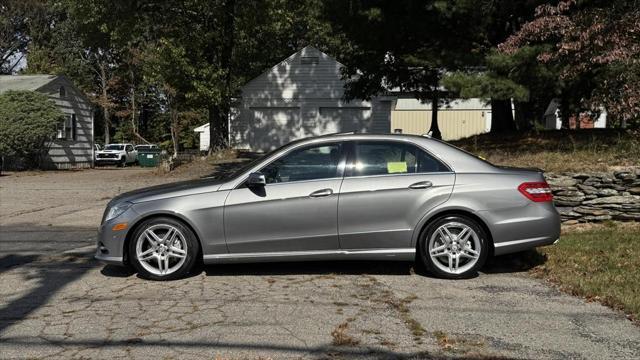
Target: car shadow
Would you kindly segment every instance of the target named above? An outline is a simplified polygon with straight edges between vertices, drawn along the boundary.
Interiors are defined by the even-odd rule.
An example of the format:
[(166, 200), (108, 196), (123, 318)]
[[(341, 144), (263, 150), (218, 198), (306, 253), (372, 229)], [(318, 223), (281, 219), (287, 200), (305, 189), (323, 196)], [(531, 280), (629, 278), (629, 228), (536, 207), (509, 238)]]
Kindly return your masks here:
[[(341, 260), (335, 261), (285, 262), (275, 263), (219, 264), (200, 265), (200, 268), (194, 272), (198, 274), (204, 271), (207, 276), (254, 275), (310, 275), (317, 274), (354, 275), (417, 275), (432, 278), (438, 278), (424, 267), (421, 262), (401, 261), (373, 261)], [(537, 266), (545, 264), (547, 257), (534, 249), (532, 250), (489, 258), (479, 273), (471, 274), (465, 279), (473, 279), (482, 274), (517, 273), (526, 272)]]
[(489, 259), (481, 271), (488, 274), (513, 273), (526, 272), (540, 265), (544, 264), (547, 260), (547, 256), (534, 249), (525, 251), (493, 257)]
[(129, 277), (135, 275), (135, 271), (131, 267), (125, 266), (105, 265), (100, 271), (101, 274), (108, 277), (124, 278)]
[(321, 261), (299, 262), (272, 262), (241, 264), (209, 264), (201, 267), (207, 276), (252, 275), (260, 276), (267, 275), (319, 275), (324, 274), (347, 275), (407, 275), (415, 273), (414, 262), (379, 262), (351, 261), (341, 260), (339, 261)]
[[(415, 275), (433, 278), (438, 277), (431, 273), (420, 263), (409, 261), (373, 261), (351, 260), (338, 260), (336, 261), (280, 262), (246, 263), (228, 264), (203, 264), (199, 262), (186, 278), (197, 276), (203, 273), (207, 276), (244, 276), (248, 275), (259, 276), (282, 275), (396, 275)], [(482, 274), (517, 273), (527, 271), (546, 262), (546, 256), (534, 250), (521, 252), (489, 258), (479, 273), (473, 274), (465, 279), (473, 279)], [(102, 275), (109, 277), (124, 278), (136, 275), (135, 270), (130, 267), (126, 267), (110, 265), (105, 265), (101, 271)]]

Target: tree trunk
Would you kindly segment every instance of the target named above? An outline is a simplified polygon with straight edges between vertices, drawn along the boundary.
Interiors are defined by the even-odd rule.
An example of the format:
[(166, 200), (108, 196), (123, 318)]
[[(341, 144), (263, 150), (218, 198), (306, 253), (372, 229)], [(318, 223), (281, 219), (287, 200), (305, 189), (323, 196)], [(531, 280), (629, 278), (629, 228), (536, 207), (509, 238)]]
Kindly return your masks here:
[(171, 121), (170, 130), (173, 147), (174, 152), (173, 157), (177, 157), (178, 153), (179, 132), (178, 123), (178, 115), (176, 111), (175, 110), (171, 110)]
[(531, 130), (534, 126), (532, 119), (535, 119), (535, 116), (530, 107), (527, 103), (521, 102), (514, 102), (515, 112), (515, 116), (514, 120), (516, 125), (517, 130), (524, 131)]
[(138, 127), (139, 129), (136, 119), (136, 113), (137, 111), (135, 99), (135, 87), (132, 87), (131, 90), (131, 119), (130, 117), (132, 128), (133, 134), (139, 139), (145, 143), (150, 144), (146, 139), (139, 134)]
[(235, 33), (234, 29), (235, 23), (235, 14), (236, 0), (226, 0), (224, 7), (225, 12), (224, 16), (223, 33), (224, 40), (220, 55), (220, 68), (226, 71), (225, 78), (225, 86), (220, 104), (215, 104), (209, 107), (210, 141), (209, 154), (216, 150), (229, 147), (228, 138), (228, 122), (230, 109), (231, 95), (231, 85), (232, 75), (231, 62), (235, 41)]
[(228, 132), (227, 119), (225, 115), (227, 112), (223, 109), (223, 105), (215, 104), (209, 107), (210, 143), (209, 154), (217, 150), (227, 147)]
[(439, 98), (439, 92), (436, 86), (432, 94), (432, 116), (430, 130), (431, 137), (437, 139), (442, 140), (442, 135), (439, 128), (438, 120)]
[(105, 65), (104, 63), (100, 63), (99, 67), (100, 67), (101, 94), (101, 106), (103, 111), (104, 121), (104, 145), (110, 144), (110, 114), (108, 100), (107, 83)]
[(570, 114), (568, 102), (566, 98), (562, 96), (560, 97), (559, 106), (559, 112), (561, 119), (561, 128), (564, 129), (569, 129), (571, 128), (570, 123)]
[(516, 129), (512, 111), (511, 102), (510, 100), (496, 100), (492, 99), (491, 102), (492, 115), (491, 132), (494, 133), (513, 131)]

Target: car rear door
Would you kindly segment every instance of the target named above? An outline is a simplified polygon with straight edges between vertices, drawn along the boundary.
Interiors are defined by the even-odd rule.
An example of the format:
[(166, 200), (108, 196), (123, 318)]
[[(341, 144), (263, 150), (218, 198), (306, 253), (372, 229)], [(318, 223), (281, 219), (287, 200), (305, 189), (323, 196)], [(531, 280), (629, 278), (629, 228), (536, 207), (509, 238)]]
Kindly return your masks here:
[(341, 249), (405, 249), (411, 247), (412, 234), (419, 221), (429, 210), (446, 201), (452, 192), (455, 176), (447, 166), (423, 149), (408, 141), (377, 140), (373, 141), (355, 141), (348, 144), (349, 158), (346, 165), (345, 177), (341, 187), (338, 209), (338, 226)]
[(294, 149), (268, 164), (260, 170), (265, 176), (267, 184), (263, 187), (252, 188), (242, 185), (231, 191), (225, 203), (224, 216), (224, 225), (227, 244), (230, 253), (288, 252), (295, 251), (326, 250), (338, 250), (337, 215), (338, 195), (343, 178), (344, 162), (341, 143), (333, 142), (305, 146)]

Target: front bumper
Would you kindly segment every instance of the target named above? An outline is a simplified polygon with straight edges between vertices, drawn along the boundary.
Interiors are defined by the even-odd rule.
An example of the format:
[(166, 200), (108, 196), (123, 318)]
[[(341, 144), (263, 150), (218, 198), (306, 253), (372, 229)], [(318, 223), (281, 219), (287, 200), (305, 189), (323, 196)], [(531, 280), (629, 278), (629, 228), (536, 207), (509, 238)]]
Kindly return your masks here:
[(117, 163), (121, 162), (121, 158), (97, 158), (94, 160), (98, 163)]
[[(132, 208), (128, 208), (124, 213), (117, 217), (101, 224), (98, 231), (96, 252), (94, 257), (99, 260), (108, 264), (119, 265), (125, 265), (125, 251), (124, 247), (127, 236), (128, 233), (139, 216)], [(112, 230), (113, 226), (119, 223), (127, 223), (128, 227), (124, 230)]]

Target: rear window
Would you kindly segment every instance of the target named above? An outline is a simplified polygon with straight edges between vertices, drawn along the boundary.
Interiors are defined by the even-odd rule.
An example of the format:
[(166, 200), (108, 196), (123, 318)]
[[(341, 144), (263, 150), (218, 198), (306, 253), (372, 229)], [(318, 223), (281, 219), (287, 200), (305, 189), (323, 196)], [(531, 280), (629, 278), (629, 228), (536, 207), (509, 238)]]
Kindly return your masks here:
[(487, 160), (483, 157), (456, 146), (444, 141), (433, 138), (432, 139), (432, 140), (437, 141), (445, 145), (453, 148), (473, 157), (487, 164), (495, 167), (496, 165), (493, 164)]

